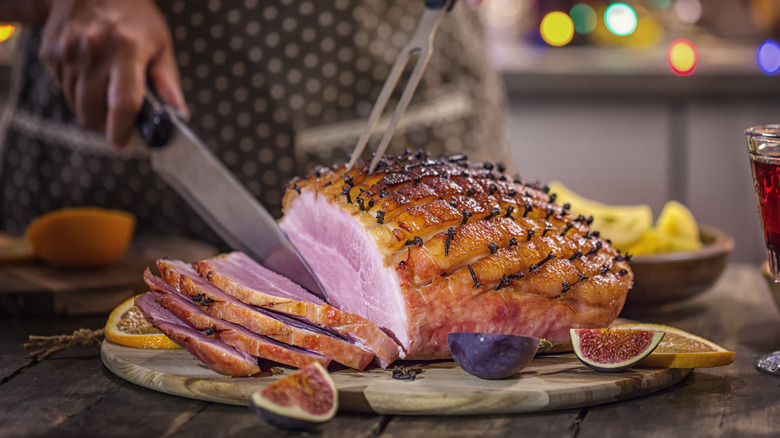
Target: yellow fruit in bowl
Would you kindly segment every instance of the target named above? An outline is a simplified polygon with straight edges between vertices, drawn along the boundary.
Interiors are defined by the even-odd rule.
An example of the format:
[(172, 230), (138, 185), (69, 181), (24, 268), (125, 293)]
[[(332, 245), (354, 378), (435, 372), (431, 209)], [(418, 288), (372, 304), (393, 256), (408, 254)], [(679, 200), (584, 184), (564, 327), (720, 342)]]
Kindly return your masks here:
[(652, 209), (645, 204), (622, 206), (612, 206), (582, 197), (559, 182), (554, 182), (550, 184), (551, 192), (557, 193), (557, 201), (562, 204), (570, 203), (572, 213), (595, 217), (591, 227), (599, 231), (603, 237), (609, 239), (617, 249), (635, 255), (647, 255), (698, 250), (702, 248), (698, 224), (690, 210), (680, 202), (672, 200), (666, 203), (654, 224)]
[(111, 263), (123, 256), (132, 238), (136, 221), (134, 216), (127, 212), (94, 207), (77, 207), (57, 210), (42, 215), (31, 222), (26, 231), (25, 236), (32, 248), (35, 256), (54, 266), (79, 268), (103, 266)]
[(556, 201), (561, 204), (570, 203), (572, 212), (586, 216), (594, 216), (592, 228), (598, 230), (604, 238), (610, 239), (613, 245), (618, 248), (625, 248), (639, 241), (653, 227), (653, 216), (651, 208), (647, 204), (616, 206), (608, 205), (580, 196), (559, 182), (553, 182), (549, 185), (551, 193), (557, 193)]

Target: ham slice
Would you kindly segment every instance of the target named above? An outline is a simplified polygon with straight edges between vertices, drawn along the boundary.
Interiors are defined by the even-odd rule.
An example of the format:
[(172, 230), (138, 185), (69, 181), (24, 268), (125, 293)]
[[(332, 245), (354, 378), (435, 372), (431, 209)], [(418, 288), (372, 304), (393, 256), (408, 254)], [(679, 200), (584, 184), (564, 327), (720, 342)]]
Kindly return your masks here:
[(301, 368), (314, 362), (318, 362), (327, 368), (331, 359), (318, 354), (279, 342), (265, 336), (259, 335), (243, 327), (214, 317), (206, 313), (195, 305), (191, 300), (179, 294), (169, 285), (160, 278), (155, 276), (147, 269), (144, 275), (145, 280), (155, 291), (165, 291), (157, 299), (158, 303), (178, 318), (210, 337), (237, 349), (266, 360), (293, 367)]
[(299, 318), (319, 327), (333, 331), (375, 354), (381, 367), (385, 368), (391, 363), (404, 354), (400, 346), (374, 323), (356, 314), (345, 312), (327, 304), (292, 281), (262, 266), (243, 253), (233, 252), (197, 262), (195, 266), (202, 277), (206, 278), (227, 293), (245, 303), (269, 309)]
[(283, 199), (284, 216), (279, 224), (323, 284), (330, 304), (344, 311), (361, 315), (391, 334), (405, 350), (407, 359), (451, 358), (446, 334), (461, 331), (515, 334), (547, 339), (561, 349), (569, 345), (569, 328), (607, 327), (619, 314), (634, 278), (627, 259), (590, 227), (590, 219), (572, 214), (566, 206), (559, 205), (546, 187), (506, 176), (500, 166), (489, 163), (469, 163), (464, 155), (434, 158), (420, 152), (384, 157), (374, 173), (368, 174), (368, 160), (361, 160), (348, 172), (344, 166), (319, 167), (304, 178), (291, 181)]
[(215, 317), (244, 327), (256, 333), (261, 334), (281, 342), (321, 354), (348, 367), (362, 370), (375, 358), (373, 353), (363, 349), (335, 333), (306, 323), (297, 319), (265, 309), (246, 304), (226, 293), (210, 282), (200, 277), (197, 271), (190, 265), (180, 261), (162, 259), (157, 261), (157, 267), (163, 279), (178, 292), (188, 297), (207, 313)]
[(209, 368), (218, 373), (234, 377), (250, 376), (261, 372), (257, 358), (206, 336), (201, 332), (189, 326), (160, 305), (156, 300), (161, 294), (152, 291), (135, 298), (135, 304), (141, 311), (149, 323), (161, 332), (186, 349), (197, 358), (206, 364)]

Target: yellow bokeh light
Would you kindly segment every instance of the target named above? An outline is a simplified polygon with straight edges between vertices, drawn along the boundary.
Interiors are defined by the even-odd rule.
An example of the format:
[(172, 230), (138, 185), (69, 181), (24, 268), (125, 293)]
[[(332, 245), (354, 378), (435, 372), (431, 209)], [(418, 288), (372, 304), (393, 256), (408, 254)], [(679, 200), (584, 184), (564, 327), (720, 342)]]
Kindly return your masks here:
[(13, 35), (15, 29), (13, 25), (6, 25), (0, 24), (0, 43), (7, 40), (8, 39)]
[(674, 40), (669, 48), (668, 56), (669, 64), (673, 71), (679, 75), (687, 75), (691, 73), (696, 66), (698, 59), (698, 54), (695, 45), (690, 41), (682, 39)]
[(558, 47), (567, 45), (572, 40), (574, 33), (574, 25), (570, 17), (566, 13), (558, 11), (547, 13), (542, 20), (540, 28), (540, 32), (543, 39), (548, 45)]

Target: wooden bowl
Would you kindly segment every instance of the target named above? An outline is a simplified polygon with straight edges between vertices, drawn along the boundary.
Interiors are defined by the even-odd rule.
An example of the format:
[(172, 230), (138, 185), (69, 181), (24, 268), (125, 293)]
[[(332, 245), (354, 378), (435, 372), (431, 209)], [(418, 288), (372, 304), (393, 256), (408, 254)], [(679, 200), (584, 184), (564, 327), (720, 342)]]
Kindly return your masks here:
[(655, 307), (687, 299), (707, 290), (714, 285), (725, 269), (734, 246), (734, 239), (714, 227), (699, 224), (700, 237), (704, 247), (699, 250), (633, 257), (631, 263), (634, 274), (634, 285), (628, 294), (624, 308), (625, 310), (634, 311), (648, 310)]

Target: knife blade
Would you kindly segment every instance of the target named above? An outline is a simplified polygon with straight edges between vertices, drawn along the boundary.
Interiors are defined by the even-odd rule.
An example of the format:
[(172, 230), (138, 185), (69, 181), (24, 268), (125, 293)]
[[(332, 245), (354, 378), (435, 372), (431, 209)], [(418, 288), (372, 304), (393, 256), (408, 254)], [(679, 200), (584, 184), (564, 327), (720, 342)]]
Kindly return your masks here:
[(150, 148), (151, 166), (154, 172), (177, 192), (213, 230), (233, 249), (245, 253), (266, 267), (292, 279), (313, 293), (327, 300), (326, 292), (309, 266), (277, 224), (273, 217), (236, 178), (172, 109), (157, 99), (153, 92), (147, 90), (143, 104), (136, 121), (141, 137)]

